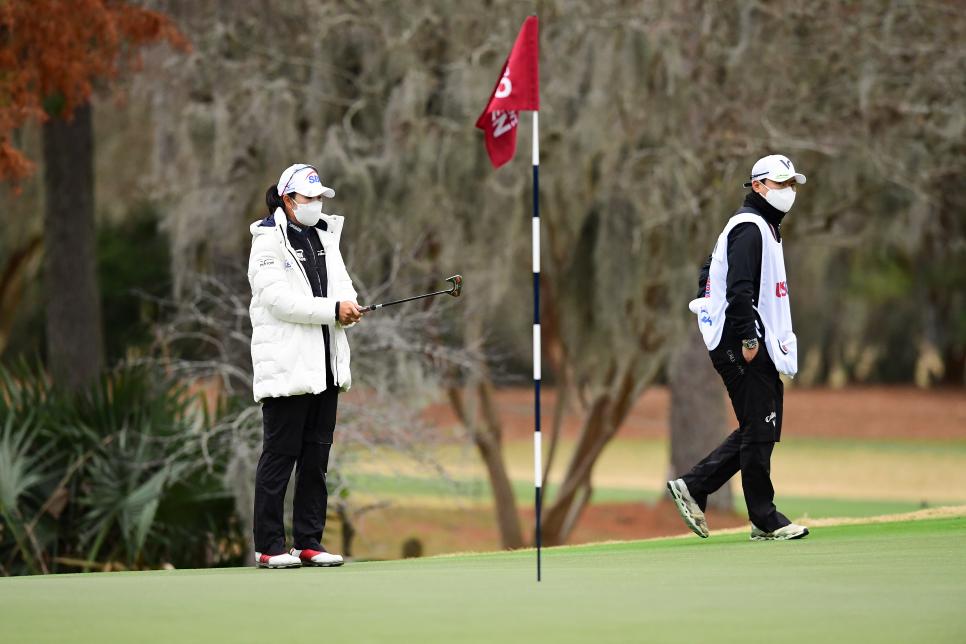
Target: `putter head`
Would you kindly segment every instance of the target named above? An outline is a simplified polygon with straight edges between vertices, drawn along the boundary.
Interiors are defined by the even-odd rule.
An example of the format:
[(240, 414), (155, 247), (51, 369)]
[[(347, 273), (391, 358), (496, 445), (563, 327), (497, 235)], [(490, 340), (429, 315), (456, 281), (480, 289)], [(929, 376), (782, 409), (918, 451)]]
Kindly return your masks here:
[(458, 274), (445, 279), (446, 281), (452, 283), (452, 287), (449, 292), (450, 295), (454, 297), (460, 297), (462, 289), (462, 276)]

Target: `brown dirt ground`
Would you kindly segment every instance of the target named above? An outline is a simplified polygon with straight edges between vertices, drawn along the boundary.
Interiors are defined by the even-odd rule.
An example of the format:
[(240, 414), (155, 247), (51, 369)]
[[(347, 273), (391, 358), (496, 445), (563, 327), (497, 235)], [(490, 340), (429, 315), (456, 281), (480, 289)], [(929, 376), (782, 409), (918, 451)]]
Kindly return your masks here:
[[(671, 500), (663, 500), (655, 504), (624, 503), (618, 504), (601, 504), (589, 506), (569, 541), (571, 543), (587, 543), (608, 540), (630, 540), (677, 535), (688, 531)], [(706, 514), (709, 526), (715, 529), (747, 526), (747, 519), (735, 514), (709, 510)], [(529, 518), (529, 526), (532, 522), (532, 512)]]
[[(783, 437), (799, 437), (861, 439), (916, 439), (947, 440), (966, 439), (966, 389), (922, 390), (909, 387), (863, 387), (837, 390), (786, 388)], [(645, 392), (633, 407), (620, 433), (621, 437), (662, 438), (667, 436), (667, 422), (670, 399), (667, 387), (654, 387)], [(507, 440), (528, 440), (533, 431), (533, 394), (531, 388), (502, 388), (497, 395), (497, 405), (504, 421)], [(442, 427), (456, 426), (456, 418), (445, 402), (428, 408), (424, 418)], [(543, 430), (548, 432), (557, 392), (545, 389), (542, 396)], [(562, 425), (563, 436), (576, 436), (579, 431), (580, 416), (572, 411)]]
[[(874, 440), (966, 440), (966, 389), (923, 390), (907, 387), (867, 387), (838, 390), (822, 389), (800, 389), (786, 388), (784, 437), (828, 438)], [(401, 557), (404, 540), (418, 538), (426, 555), (454, 552), (498, 550), (499, 540), (492, 509), (484, 507), (457, 508), (400, 506), (373, 513), (365, 519), (356, 542), (356, 556), (385, 559)], [(569, 540), (572, 544), (678, 535), (688, 532), (670, 501), (654, 504), (630, 503), (590, 505)], [(625, 438), (666, 438), (670, 395), (666, 387), (653, 387), (637, 400), (619, 434)], [(532, 391), (527, 387), (499, 389), (496, 398), (507, 440), (531, 441), (533, 416)], [(456, 427), (456, 420), (445, 401), (428, 409), (424, 417), (442, 429)], [(735, 514), (709, 513), (711, 529), (747, 529), (747, 518)], [(546, 389), (542, 400), (546, 432), (549, 428), (557, 392)], [(572, 408), (563, 425), (564, 436), (575, 437), (579, 431), (580, 415)], [(339, 550), (339, 524), (332, 524), (326, 532), (326, 542)], [(533, 528), (532, 511), (522, 511), (520, 520), (526, 531)]]
[[(784, 437), (907, 440), (966, 440), (966, 391), (959, 389), (925, 391), (913, 388), (868, 387), (839, 390), (787, 388), (786, 392)], [(421, 540), (426, 555), (458, 551), (482, 551), (500, 548), (492, 510), (484, 507), (457, 509), (420, 507), (395, 507), (367, 518), (357, 543), (358, 555), (375, 558), (400, 558), (403, 541), (411, 537)], [(637, 539), (676, 535), (687, 532), (671, 502), (665, 501), (653, 505), (641, 503), (601, 504), (589, 506), (568, 543), (576, 544), (619, 539)], [(665, 438), (668, 430), (669, 392), (664, 386), (649, 389), (634, 406), (619, 435), (629, 438)], [(529, 440), (532, 433), (532, 391), (527, 387), (500, 389), (496, 400), (504, 422), (507, 440)], [(746, 529), (747, 518), (729, 513), (709, 513), (709, 522), (713, 529)], [(456, 420), (448, 406), (444, 403), (432, 406), (424, 417), (442, 428), (456, 426)], [(543, 408), (548, 428), (557, 393), (551, 389), (543, 394)], [(564, 436), (575, 436), (579, 430), (579, 415), (571, 412), (563, 425)], [(533, 524), (532, 512), (521, 512), (522, 525), (529, 529)], [(338, 525), (327, 531), (327, 539), (337, 540)]]
[[(400, 506), (375, 513), (366, 518), (355, 544), (355, 554), (364, 558), (389, 559), (401, 557), (404, 542), (412, 537), (422, 543), (424, 556), (452, 552), (491, 551), (499, 548), (499, 538), (492, 510), (487, 508), (450, 509)], [(679, 535), (687, 531), (671, 501), (663, 501), (656, 504), (632, 503), (590, 505), (568, 542), (573, 544), (615, 540), (631, 540)], [(709, 511), (708, 516), (709, 525), (714, 529), (747, 527), (747, 519), (734, 514)], [(327, 526), (325, 537), (327, 547), (340, 551), (340, 525), (333, 523)], [(520, 515), (522, 525), (530, 529), (533, 525), (533, 512), (522, 511)]]

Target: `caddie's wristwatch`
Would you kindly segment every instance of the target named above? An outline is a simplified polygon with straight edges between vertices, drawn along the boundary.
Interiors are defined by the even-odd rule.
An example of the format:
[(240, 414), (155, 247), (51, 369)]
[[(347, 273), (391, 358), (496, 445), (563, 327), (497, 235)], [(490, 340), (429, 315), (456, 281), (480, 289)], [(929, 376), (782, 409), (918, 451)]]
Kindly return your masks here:
[(745, 349), (752, 350), (758, 348), (758, 338), (753, 338), (751, 339), (746, 339), (742, 340), (742, 347)]

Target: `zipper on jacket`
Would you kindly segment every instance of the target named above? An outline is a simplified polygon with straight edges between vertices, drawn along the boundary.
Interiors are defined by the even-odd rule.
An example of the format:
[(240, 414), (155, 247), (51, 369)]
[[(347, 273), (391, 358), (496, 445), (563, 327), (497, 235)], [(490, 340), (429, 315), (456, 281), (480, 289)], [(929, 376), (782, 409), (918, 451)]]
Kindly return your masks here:
[[(332, 363), (331, 367), (333, 371), (334, 383), (338, 389), (342, 387), (339, 379), (338, 362), (338, 344), (335, 338), (338, 319), (336, 318), (332, 331), (329, 335), (330, 339), (330, 352)], [(330, 255), (320, 232), (316, 229), (316, 233), (323, 248), (324, 252), (323, 260), (326, 265), (326, 271), (327, 277), (331, 275), (328, 256)], [(331, 284), (334, 282), (330, 279), (326, 280)]]
[[(299, 268), (311, 293), (311, 283), (304, 268), (301, 265), (288, 243), (285, 231), (280, 231), (283, 239), (283, 244), (286, 250)], [(337, 387), (341, 387), (338, 376), (338, 370), (337, 350), (336, 348), (337, 344), (334, 340), (334, 327), (333, 332), (329, 334), (330, 338), (329, 347), (330, 353), (334, 359), (334, 368), (333, 370), (334, 382)], [(328, 263), (326, 269), (328, 273)], [(320, 242), (322, 241), (320, 236)], [(327, 262), (327, 258), (324, 260)]]

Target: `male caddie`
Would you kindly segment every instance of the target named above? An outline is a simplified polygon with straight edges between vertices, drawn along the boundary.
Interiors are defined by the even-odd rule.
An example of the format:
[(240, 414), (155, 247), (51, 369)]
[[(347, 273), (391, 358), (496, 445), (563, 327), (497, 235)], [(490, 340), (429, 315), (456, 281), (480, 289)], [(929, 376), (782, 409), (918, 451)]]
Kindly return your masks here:
[(797, 370), (797, 346), (792, 324), (780, 226), (782, 220), (795, 201), (797, 186), (806, 182), (806, 176), (796, 172), (791, 160), (781, 154), (759, 158), (752, 170), (744, 203), (725, 226), (701, 275), (699, 298), (692, 301), (689, 308), (695, 313), (713, 365), (724, 381), (740, 426), (723, 443), (681, 478), (667, 483), (668, 490), (687, 526), (702, 538), (710, 536), (704, 513), (708, 497), (740, 470), (745, 501), (752, 526), (751, 540), (786, 540), (806, 537), (808, 528), (790, 522), (774, 505), (774, 490), (770, 476), (770, 456), (781, 435), (783, 386), (778, 372), (794, 377)]

